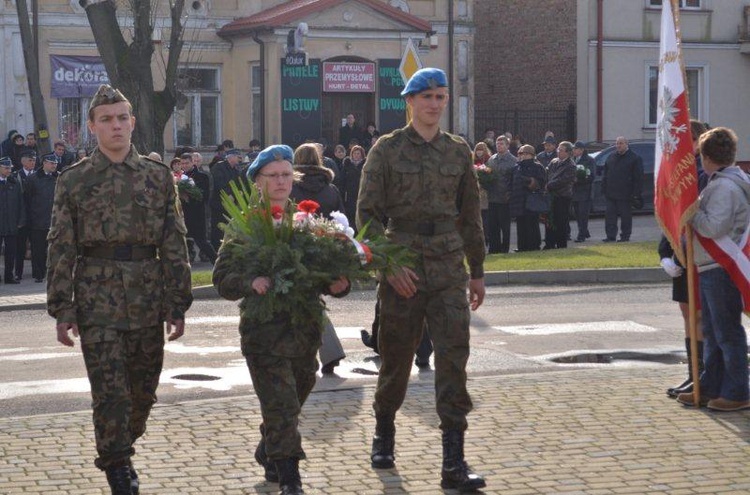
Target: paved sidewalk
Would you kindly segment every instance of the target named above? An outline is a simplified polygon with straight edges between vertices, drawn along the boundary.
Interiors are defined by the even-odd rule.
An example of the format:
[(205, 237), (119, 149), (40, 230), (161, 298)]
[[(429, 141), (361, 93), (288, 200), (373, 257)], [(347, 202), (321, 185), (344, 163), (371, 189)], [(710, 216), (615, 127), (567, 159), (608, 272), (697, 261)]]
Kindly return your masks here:
[[(488, 377), (469, 380), (475, 405), (466, 442), (467, 459), (476, 471), (487, 476), (487, 494), (745, 494), (750, 493), (750, 411), (722, 414), (687, 408), (664, 396), (664, 388), (681, 380), (683, 367), (657, 367), (618, 369), (598, 366), (585, 370)], [(369, 468), (369, 446), (374, 426), (371, 410), (372, 386), (313, 393), (302, 411), (301, 428), (308, 459), (300, 464), (307, 494), (439, 494), (441, 449), (431, 385), (414, 384), (397, 419), (397, 469), (376, 471)], [(278, 486), (263, 481), (262, 471), (253, 460), (259, 417), (258, 402), (252, 394), (246, 397), (194, 402), (155, 407), (146, 436), (138, 442), (135, 462), (141, 473), (143, 494), (277, 494)], [(94, 451), (90, 411), (77, 413), (1, 419), (0, 424), (0, 494), (107, 494), (105, 477), (92, 466)]]

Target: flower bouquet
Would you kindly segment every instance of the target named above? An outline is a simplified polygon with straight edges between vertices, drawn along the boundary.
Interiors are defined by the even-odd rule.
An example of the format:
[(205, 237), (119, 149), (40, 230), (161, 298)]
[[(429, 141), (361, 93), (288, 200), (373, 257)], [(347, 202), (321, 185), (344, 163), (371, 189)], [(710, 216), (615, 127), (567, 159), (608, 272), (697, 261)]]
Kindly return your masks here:
[(474, 169), (476, 173), (479, 184), (485, 189), (489, 189), (494, 182), (495, 182), (497, 178), (492, 169), (483, 164), (475, 164)]
[(186, 175), (182, 175), (179, 180), (176, 181), (178, 192), (180, 199), (185, 202), (194, 201), (202, 201), (203, 195), (201, 189), (197, 187), (194, 181)]
[(234, 271), (250, 281), (259, 276), (270, 277), (272, 284), (268, 292), (261, 296), (254, 293), (244, 299), (242, 305), (253, 305), (253, 316), (261, 323), (270, 320), (280, 313), (291, 315), (292, 325), (304, 324), (321, 318), (325, 304), (320, 295), (326, 291), (332, 282), (343, 276), (351, 280), (369, 280), (375, 270), (388, 274), (400, 266), (414, 266), (415, 255), (408, 248), (392, 243), (384, 237), (367, 238), (367, 225), (356, 238), (343, 213), (333, 212), (331, 221), (316, 214), (320, 206), (314, 201), (302, 201), (298, 206), (289, 201), (286, 207), (270, 206), (263, 201), (257, 187), (244, 180), (231, 182), (232, 195), (222, 192), (222, 201), (229, 221), (224, 225), (225, 235), (222, 255), (228, 254)]
[(576, 164), (576, 181), (581, 182), (586, 181), (591, 175), (591, 170), (587, 167), (582, 164)]

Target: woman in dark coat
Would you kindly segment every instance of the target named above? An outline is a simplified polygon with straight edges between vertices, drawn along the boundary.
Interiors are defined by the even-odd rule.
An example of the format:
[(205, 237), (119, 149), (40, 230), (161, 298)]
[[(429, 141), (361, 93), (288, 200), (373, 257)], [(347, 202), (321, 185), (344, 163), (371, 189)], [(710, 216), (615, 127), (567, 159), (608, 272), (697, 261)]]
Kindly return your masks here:
[(517, 251), (538, 251), (541, 243), (541, 235), (539, 227), (539, 214), (528, 211), (525, 207), (526, 198), (532, 191), (544, 190), (546, 179), (546, 172), (540, 163), (535, 160), (535, 149), (529, 145), (522, 145), (518, 152), (518, 163), (513, 170), (513, 174), (509, 207), (511, 217), (516, 217), (517, 235)]
[[(298, 203), (304, 200), (313, 200), (320, 205), (319, 213), (330, 218), (331, 212), (336, 211), (343, 212), (344, 204), (337, 188), (333, 183), (334, 173), (322, 165), (322, 158), (316, 145), (309, 143), (300, 145), (295, 151), (293, 169), (298, 177), (293, 184), (290, 199)], [(329, 375), (334, 373), (334, 369), (346, 355), (330, 321), (326, 318), (320, 351), (320, 359), (323, 364), (321, 372)]]
[(344, 203), (346, 215), (349, 221), (350, 226), (356, 230), (355, 226), (356, 210), (361, 174), (365, 161), (365, 152), (362, 146), (357, 145), (352, 147), (350, 152), (350, 156), (344, 159), (342, 171), (342, 189), (341, 191)]
[(322, 166), (320, 155), (315, 144), (307, 143), (296, 148), (294, 155), (294, 171), (301, 174), (301, 178), (294, 183), (290, 197), (298, 203), (304, 200), (315, 200), (320, 206), (320, 213), (329, 218), (332, 211), (344, 211), (344, 206), (341, 195), (333, 183), (334, 173), (329, 169)]

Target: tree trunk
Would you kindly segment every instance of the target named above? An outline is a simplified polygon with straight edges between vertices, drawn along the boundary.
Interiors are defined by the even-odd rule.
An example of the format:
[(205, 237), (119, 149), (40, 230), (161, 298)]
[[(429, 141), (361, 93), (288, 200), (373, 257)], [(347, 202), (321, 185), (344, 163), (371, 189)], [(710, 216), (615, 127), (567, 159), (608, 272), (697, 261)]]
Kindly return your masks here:
[(28, 15), (28, 8), (26, 0), (17, 0), (16, 4), (18, 16), (25, 66), (34, 122), (34, 129), (38, 137), (37, 145), (39, 153), (46, 154), (50, 152), (48, 124), (40, 82), (37, 47), (35, 46)]
[(152, 21), (151, 0), (131, 0), (133, 19), (133, 41), (129, 46), (123, 36), (117, 19), (116, 6), (114, 0), (101, 0), (96, 3), (88, 2), (83, 3), (100, 54), (113, 87), (118, 89), (131, 101), (136, 119), (133, 142), (140, 153), (145, 154), (154, 151), (164, 153), (164, 129), (173, 112), (176, 101), (176, 84), (177, 68), (182, 46), (182, 28), (180, 20), (184, 6), (184, 0), (171, 1), (172, 34), (166, 73), (165, 90), (155, 92), (151, 63), (154, 52), (152, 37), (153, 29)]

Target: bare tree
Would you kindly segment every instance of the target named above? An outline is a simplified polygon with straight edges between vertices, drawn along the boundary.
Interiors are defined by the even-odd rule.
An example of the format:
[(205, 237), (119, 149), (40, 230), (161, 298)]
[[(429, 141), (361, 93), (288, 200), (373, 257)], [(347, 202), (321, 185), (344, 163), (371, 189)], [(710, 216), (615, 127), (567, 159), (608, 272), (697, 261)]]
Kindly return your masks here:
[(85, 9), (99, 52), (113, 86), (121, 90), (132, 103), (136, 117), (136, 126), (132, 141), (141, 153), (155, 151), (162, 153), (164, 149), (164, 129), (173, 112), (178, 96), (178, 65), (183, 45), (183, 22), (184, 0), (168, 0), (171, 23), (168, 58), (165, 63), (164, 75), (165, 83), (163, 89), (156, 91), (151, 66), (154, 49), (152, 36), (154, 29), (154, 8), (159, 4), (158, 0), (126, 0), (132, 13), (132, 40), (127, 43), (118, 17), (116, 0), (79, 0), (80, 5)]

